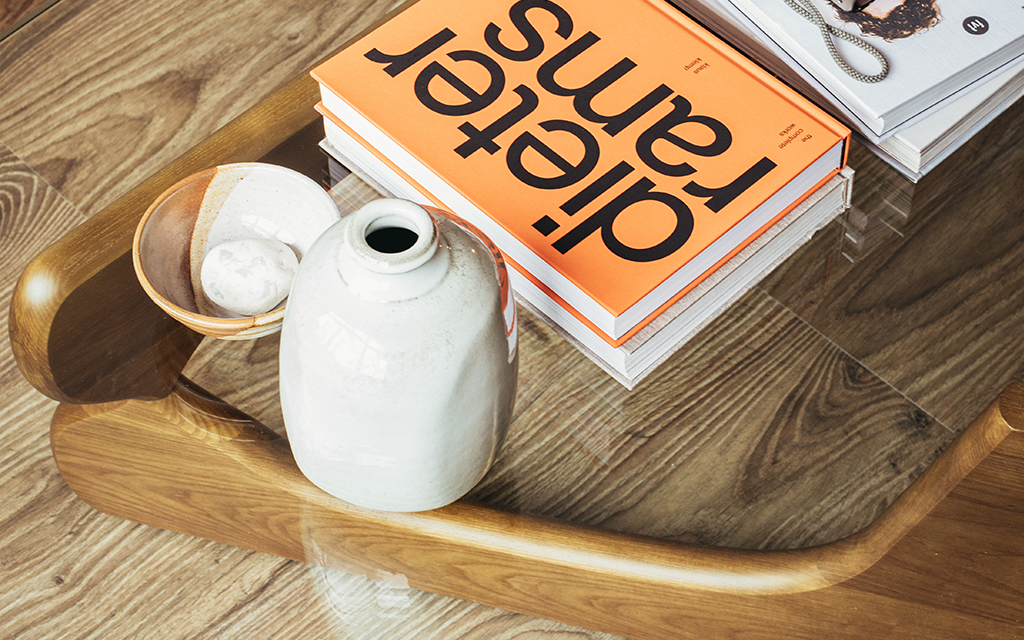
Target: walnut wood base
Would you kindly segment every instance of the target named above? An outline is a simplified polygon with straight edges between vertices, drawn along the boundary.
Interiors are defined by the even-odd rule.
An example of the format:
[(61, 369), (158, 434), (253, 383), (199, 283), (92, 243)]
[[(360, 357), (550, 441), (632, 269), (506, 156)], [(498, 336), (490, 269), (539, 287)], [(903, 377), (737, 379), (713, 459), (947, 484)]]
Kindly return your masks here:
[(1024, 615), (1024, 435), (1024, 384), (1011, 385), (872, 526), (851, 537), (826, 546), (790, 551), (753, 551), (705, 548), (628, 536), (462, 503), (424, 513), (390, 514), (361, 509), (332, 498), (309, 483), (294, 465), (286, 440), (181, 378), (168, 398), (152, 401), (133, 400), (94, 405), (60, 405), (52, 422), (51, 446), (62, 475), (77, 494), (96, 508), (123, 518), (284, 557), (406, 583), (412, 587), (635, 638), (802, 637), (1006, 638), (1021, 634)]

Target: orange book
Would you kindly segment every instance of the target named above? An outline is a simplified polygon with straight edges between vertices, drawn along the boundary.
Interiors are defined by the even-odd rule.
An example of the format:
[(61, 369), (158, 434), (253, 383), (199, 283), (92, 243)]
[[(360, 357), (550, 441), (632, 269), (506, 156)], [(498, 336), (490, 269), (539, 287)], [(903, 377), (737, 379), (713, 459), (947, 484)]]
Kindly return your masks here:
[(440, 204), (479, 226), (548, 295), (613, 344), (621, 343), (753, 240), (845, 164), (849, 131), (672, 7), (659, 0), (417, 0), (313, 70), (326, 111)]

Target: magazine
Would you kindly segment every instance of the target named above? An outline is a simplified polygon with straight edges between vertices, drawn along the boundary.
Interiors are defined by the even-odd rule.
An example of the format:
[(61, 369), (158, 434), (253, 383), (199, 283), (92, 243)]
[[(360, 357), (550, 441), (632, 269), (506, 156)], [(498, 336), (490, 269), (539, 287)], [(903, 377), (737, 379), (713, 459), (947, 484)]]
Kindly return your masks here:
[(1024, 57), (1020, 57), (882, 136), (875, 134), (850, 110), (728, 0), (671, 0), (680, 8), (852, 128), (862, 143), (915, 183), (1003, 112), (1024, 94)]
[[(828, 0), (730, 0), (742, 12), (875, 133), (882, 137), (930, 108), (952, 99), (957, 93), (1024, 54), (1024, 10), (1018, 5), (996, 0), (875, 0), (854, 11), (844, 11)], [(878, 75), (883, 68), (873, 53), (880, 54), (888, 64), (888, 72), (879, 80), (870, 83), (843, 68), (843, 63), (866, 76)], [(814, 17), (818, 16), (831, 31), (823, 30)], [(838, 56), (830, 51), (830, 42)]]

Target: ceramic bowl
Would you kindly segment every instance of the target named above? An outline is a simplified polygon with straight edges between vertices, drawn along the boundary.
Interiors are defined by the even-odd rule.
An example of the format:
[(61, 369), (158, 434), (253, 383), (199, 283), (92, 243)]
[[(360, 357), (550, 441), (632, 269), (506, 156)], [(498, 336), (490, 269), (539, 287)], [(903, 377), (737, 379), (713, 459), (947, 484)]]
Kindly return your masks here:
[(299, 262), (320, 234), (340, 219), (339, 210), (328, 192), (311, 179), (287, 168), (263, 163), (239, 163), (218, 166), (188, 177), (165, 191), (146, 211), (137, 228), (133, 245), (133, 264), (141, 285), (154, 302), (180, 322), (204, 335), (226, 339), (249, 339), (280, 331), (286, 299), (269, 311), (251, 316), (238, 315), (218, 305), (204, 291), (200, 275), (203, 261), (211, 250), (223, 243), (252, 238), (275, 240), (291, 248)]

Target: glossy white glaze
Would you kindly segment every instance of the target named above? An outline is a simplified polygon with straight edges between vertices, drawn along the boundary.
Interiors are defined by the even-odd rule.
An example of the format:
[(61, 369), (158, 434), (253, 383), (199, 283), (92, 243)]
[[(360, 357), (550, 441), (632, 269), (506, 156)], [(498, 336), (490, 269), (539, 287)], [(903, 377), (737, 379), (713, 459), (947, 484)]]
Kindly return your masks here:
[[(510, 420), (515, 394), (519, 354), (514, 346), (515, 326), (507, 330), (503, 300), (512, 305), (501, 264), (489, 244), (453, 222), (405, 201), (381, 200), (333, 225), (311, 248), (300, 265), (286, 310), (280, 350), (281, 403), (290, 444), (299, 468), (314, 483), (334, 496), (363, 507), (393, 511), (417, 511), (440, 507), (461, 497), (483, 477), (498, 451)], [(405, 250), (389, 253), (378, 250), (367, 239), (380, 228), (403, 228), (415, 233), (415, 241)]]

